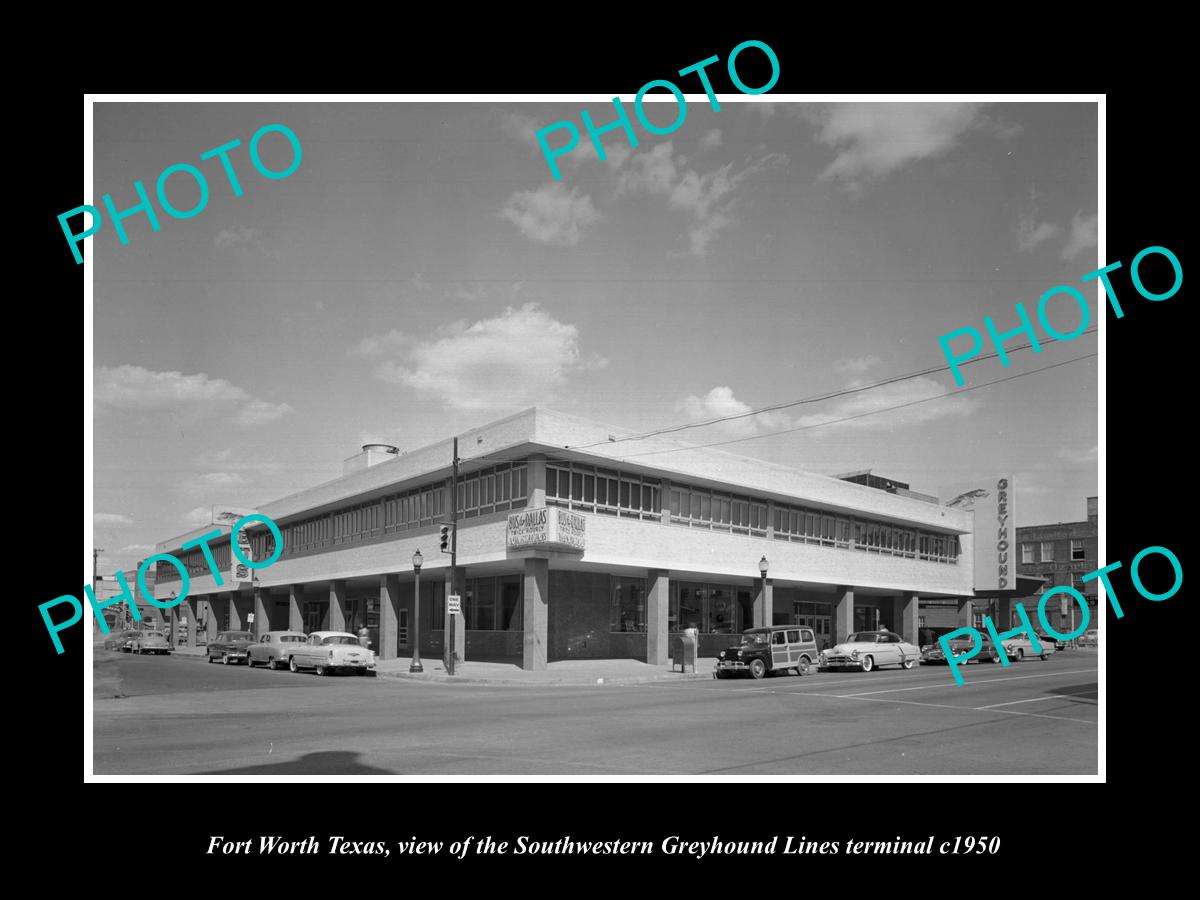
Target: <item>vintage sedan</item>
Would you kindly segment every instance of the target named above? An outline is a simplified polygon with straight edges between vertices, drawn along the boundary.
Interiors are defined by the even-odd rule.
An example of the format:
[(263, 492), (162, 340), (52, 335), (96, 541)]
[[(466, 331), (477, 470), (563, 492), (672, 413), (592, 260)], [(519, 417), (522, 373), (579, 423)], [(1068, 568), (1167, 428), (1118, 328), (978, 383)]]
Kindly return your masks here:
[(294, 673), (303, 668), (313, 668), (318, 675), (332, 674), (343, 669), (351, 670), (359, 674), (375, 675), (375, 655), (373, 651), (361, 646), (357, 637), (347, 632), (319, 631), (310, 634), (305, 642), (288, 651), (289, 668)]
[(155, 654), (170, 655), (171, 649), (165, 636), (160, 631), (145, 631), (137, 634), (130, 642), (130, 651), (135, 654)]
[(109, 650), (124, 651), (132, 640), (137, 637), (138, 632), (134, 630), (122, 630), (124, 631), (113, 632), (104, 640), (104, 649)]
[(1057, 651), (1054, 643), (1049, 643), (1039, 637), (1039, 643), (1036, 649), (1031, 640), (1023, 634), (1005, 640), (1004, 645), (1006, 654), (1010, 662), (1021, 661), (1028, 657), (1039, 657), (1044, 660)]
[(862, 632), (850, 634), (846, 640), (821, 653), (819, 666), (824, 669), (861, 668), (865, 673), (883, 665), (897, 665), (909, 670), (921, 657), (920, 648), (904, 640), (893, 632), (883, 630), (875, 632)]
[(263, 635), (258, 642), (249, 648), (247, 662), (249, 666), (264, 665), (270, 669), (281, 669), (288, 666), (289, 651), (306, 642), (306, 635), (301, 632), (286, 631), (272, 631)]
[(247, 662), (249, 648), (257, 641), (252, 632), (241, 631), (219, 632), (214, 641), (207, 644), (207, 656), (209, 664), (219, 661), (226, 665)]
[[(968, 659), (959, 661), (958, 665), (964, 665), (970, 662), (999, 662), (999, 656), (988, 634), (980, 632), (980, 651)], [(936, 643), (922, 647), (921, 658), (922, 664), (947, 664), (947, 659), (940, 640)], [(957, 658), (970, 651), (974, 645), (972, 636), (966, 635), (953, 638), (949, 641), (951, 653)], [(1017, 659), (1016, 645), (1005, 641), (1005, 651), (1011, 660)]]

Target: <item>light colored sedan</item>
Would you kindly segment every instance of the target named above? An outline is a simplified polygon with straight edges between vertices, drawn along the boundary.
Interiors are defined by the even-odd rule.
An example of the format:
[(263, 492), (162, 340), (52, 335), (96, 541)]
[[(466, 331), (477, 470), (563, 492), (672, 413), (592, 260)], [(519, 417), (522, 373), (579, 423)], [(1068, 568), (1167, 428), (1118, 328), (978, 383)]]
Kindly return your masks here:
[(289, 652), (306, 642), (306, 635), (301, 632), (285, 631), (272, 631), (263, 635), (257, 643), (250, 646), (247, 661), (249, 666), (264, 665), (270, 669), (281, 669), (288, 666)]
[(347, 632), (318, 631), (310, 634), (305, 642), (288, 651), (289, 667), (293, 673), (302, 668), (313, 668), (318, 675), (332, 674), (340, 669), (348, 669), (360, 674), (375, 674), (375, 652), (361, 646), (356, 636)]
[(143, 631), (130, 641), (130, 651), (135, 654), (156, 654), (169, 655), (171, 650), (166, 638), (160, 631)]
[(1056, 645), (1046, 640), (1039, 640), (1040, 650), (1035, 649), (1030, 639), (1022, 633), (1004, 640), (1004, 648), (1010, 662), (1021, 661), (1028, 657), (1039, 657), (1043, 660), (1056, 652)]
[(821, 668), (861, 668), (865, 673), (883, 665), (897, 665), (909, 670), (921, 657), (920, 648), (904, 640), (893, 632), (884, 630), (875, 632), (862, 632), (850, 634), (846, 640), (821, 653), (819, 664)]
[(111, 632), (104, 642), (104, 649), (111, 650), (121, 651), (125, 650), (130, 641), (136, 637), (138, 632), (131, 630), (122, 630), (124, 631)]

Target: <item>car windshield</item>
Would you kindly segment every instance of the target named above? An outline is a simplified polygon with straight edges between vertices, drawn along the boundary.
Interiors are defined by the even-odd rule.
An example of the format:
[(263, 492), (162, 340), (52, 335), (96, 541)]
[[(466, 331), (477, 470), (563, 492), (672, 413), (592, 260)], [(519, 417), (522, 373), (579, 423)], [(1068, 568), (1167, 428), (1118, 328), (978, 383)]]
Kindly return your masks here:
[(350, 635), (334, 635), (323, 639), (322, 644), (327, 645), (358, 645), (358, 639)]
[(743, 634), (742, 639), (742, 646), (762, 646), (767, 644), (770, 636), (766, 633), (751, 633)]
[(229, 634), (226, 639), (228, 641), (255, 641), (254, 635), (248, 632), (235, 632)]
[(862, 632), (850, 634), (847, 639), (847, 642), (866, 642), (873, 643), (877, 641), (878, 637), (878, 632)]
[(278, 639), (282, 642), (303, 642), (306, 638), (302, 635), (283, 635)]

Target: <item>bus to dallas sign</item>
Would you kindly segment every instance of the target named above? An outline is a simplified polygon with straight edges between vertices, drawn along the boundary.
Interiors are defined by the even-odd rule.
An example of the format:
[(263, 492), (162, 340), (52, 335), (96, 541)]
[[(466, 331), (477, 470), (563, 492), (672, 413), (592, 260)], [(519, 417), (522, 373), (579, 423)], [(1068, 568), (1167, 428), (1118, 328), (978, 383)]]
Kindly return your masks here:
[(507, 526), (507, 550), (544, 549), (583, 551), (585, 547), (585, 534), (586, 520), (582, 515), (554, 507), (546, 507), (524, 510), (509, 515)]

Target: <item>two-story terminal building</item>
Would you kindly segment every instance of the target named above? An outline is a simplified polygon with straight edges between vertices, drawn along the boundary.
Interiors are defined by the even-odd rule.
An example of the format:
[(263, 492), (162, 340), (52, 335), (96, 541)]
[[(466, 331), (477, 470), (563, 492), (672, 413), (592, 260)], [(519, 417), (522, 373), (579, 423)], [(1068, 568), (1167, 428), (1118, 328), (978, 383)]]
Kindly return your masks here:
[[(452, 439), (407, 452), (372, 444), (345, 461), (342, 477), (257, 507), (279, 525), (283, 536), (282, 556), (247, 584), (229, 579), (229, 537), (211, 543), (226, 583), (218, 587), (198, 548), (182, 553), (181, 545), (213, 529), (212, 525), (160, 542), (156, 550), (181, 557), (190, 572), (190, 592), (175, 614), (185, 618), (191, 643), (199, 620), (208, 631), (247, 627), (253, 612), (253, 631), (367, 628), (381, 658), (408, 656), (416, 639), (425, 655), (443, 652), (450, 557), (438, 551), (440, 525), (451, 519), (450, 500), (457, 502), (458, 585), (467, 659), (510, 659), (531, 670), (565, 658), (637, 658), (656, 665), (668, 661), (670, 636), (694, 626), (700, 632), (700, 655), (712, 655), (746, 627), (793, 622), (813, 627), (822, 645), (854, 631), (886, 626), (916, 641), (919, 597), (972, 597), (971, 512), (660, 436), (641, 439), (612, 427), (536, 407), (459, 435), (460, 476), (452, 489)], [(159, 562), (155, 592), (162, 601), (177, 596), (182, 583), (174, 566)], [(419, 548), (425, 561), (420, 575), (419, 637), (415, 625), (413, 555)], [(270, 533), (256, 528), (251, 539), (255, 560), (268, 558)]]

